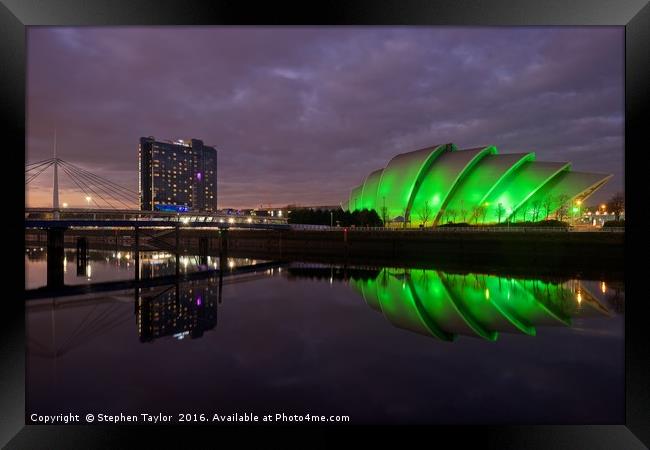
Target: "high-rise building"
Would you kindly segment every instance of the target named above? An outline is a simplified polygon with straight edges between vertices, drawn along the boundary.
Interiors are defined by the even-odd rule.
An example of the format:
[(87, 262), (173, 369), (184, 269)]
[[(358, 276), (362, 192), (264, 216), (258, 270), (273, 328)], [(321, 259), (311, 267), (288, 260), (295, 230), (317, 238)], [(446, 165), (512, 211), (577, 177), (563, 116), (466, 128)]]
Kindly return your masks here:
[(172, 141), (157, 141), (153, 136), (140, 138), (138, 158), (140, 209), (145, 210), (191, 211), (212, 212), (217, 211), (217, 153), (215, 148), (204, 145), (202, 141), (197, 139)]

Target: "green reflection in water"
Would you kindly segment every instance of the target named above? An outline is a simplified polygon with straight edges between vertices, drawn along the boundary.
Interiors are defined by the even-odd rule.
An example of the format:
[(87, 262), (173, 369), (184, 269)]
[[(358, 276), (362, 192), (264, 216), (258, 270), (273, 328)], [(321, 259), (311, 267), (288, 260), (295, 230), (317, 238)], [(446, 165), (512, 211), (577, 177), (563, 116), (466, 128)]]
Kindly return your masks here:
[(610, 315), (609, 311), (604, 307), (576, 280), (561, 282), (517, 279), (483, 274), (455, 274), (432, 270), (383, 268), (375, 278), (350, 278), (350, 285), (362, 295), (366, 303), (373, 309), (382, 313), (388, 321), (397, 327), (446, 341), (453, 341), (458, 335), (477, 336), (490, 341), (496, 341), (500, 333), (521, 333), (535, 337), (538, 326), (570, 326), (572, 317), (591, 314)]

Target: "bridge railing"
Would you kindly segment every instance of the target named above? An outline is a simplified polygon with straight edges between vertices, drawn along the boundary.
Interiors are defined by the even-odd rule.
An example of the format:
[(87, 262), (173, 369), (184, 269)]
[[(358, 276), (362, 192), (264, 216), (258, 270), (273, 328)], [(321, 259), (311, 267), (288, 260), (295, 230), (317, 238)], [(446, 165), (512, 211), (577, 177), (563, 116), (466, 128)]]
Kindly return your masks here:
[(235, 215), (208, 213), (186, 212), (141, 211), (123, 210), (98, 210), (74, 209), (63, 209), (57, 212), (50, 209), (29, 208), (25, 210), (25, 219), (40, 220), (90, 220), (94, 221), (103, 220), (130, 220), (134, 221), (147, 220), (188, 223), (213, 223), (217, 222), (227, 224), (287, 224), (286, 218), (243, 215)]

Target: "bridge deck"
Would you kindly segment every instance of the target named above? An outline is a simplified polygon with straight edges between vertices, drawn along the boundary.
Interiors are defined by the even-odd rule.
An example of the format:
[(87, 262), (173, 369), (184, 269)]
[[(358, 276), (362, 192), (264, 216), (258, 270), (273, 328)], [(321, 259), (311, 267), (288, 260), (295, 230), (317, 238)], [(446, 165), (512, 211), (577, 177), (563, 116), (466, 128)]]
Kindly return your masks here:
[(185, 222), (176, 220), (160, 219), (156, 220), (150, 219), (134, 220), (109, 219), (103, 220), (81, 219), (55, 219), (51, 220), (43, 219), (25, 219), (25, 228), (69, 228), (73, 227), (84, 228), (135, 228), (133, 227), (150, 228), (159, 227), (174, 228), (178, 226), (181, 228), (205, 228), (228, 229), (263, 229), (268, 230), (279, 229), (289, 229), (289, 225), (284, 223), (250, 223), (206, 222)]

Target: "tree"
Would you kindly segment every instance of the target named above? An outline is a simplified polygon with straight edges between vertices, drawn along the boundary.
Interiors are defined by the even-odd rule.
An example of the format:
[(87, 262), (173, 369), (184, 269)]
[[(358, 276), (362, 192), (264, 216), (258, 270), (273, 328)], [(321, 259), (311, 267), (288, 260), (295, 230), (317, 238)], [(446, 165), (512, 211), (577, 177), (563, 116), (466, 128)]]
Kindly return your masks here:
[(541, 202), (540, 200), (536, 200), (531, 203), (533, 219), (533, 222), (537, 222), (541, 207)]
[(607, 203), (607, 208), (610, 212), (614, 214), (616, 221), (619, 221), (621, 214), (624, 212), (625, 202), (624, 194), (622, 192), (618, 192), (612, 196)]
[(385, 204), (385, 195), (382, 200), (383, 200), (381, 209), (380, 209), (382, 221), (383, 221), (384, 225), (384, 227), (387, 222), (388, 210)]
[(509, 218), (509, 222), (516, 222), (516, 216), (518, 211), (514, 205), (510, 208), (511, 213)]
[(302, 224), (329, 225), (331, 220), (342, 226), (381, 226), (384, 224), (375, 210), (362, 209), (352, 212), (340, 209), (334, 210), (295, 209), (288, 214), (288, 223)]
[(384, 225), (384, 227), (387, 222), (387, 219), (388, 211), (386, 206), (382, 206), (381, 211), (381, 218)]
[(558, 205), (556, 212), (556, 216), (559, 221), (563, 221), (568, 212), (570, 198), (568, 194), (564, 193), (558, 195), (556, 200)]
[(464, 200), (461, 200), (460, 209), (460, 217), (461, 215), (462, 222), (466, 222), (466, 217), (468, 212), (465, 206)]
[(488, 205), (487, 203), (483, 205), (481, 205), (480, 210), (482, 217), (482, 223), (485, 224), (488, 211)]
[(449, 209), (446, 211), (447, 215), (447, 220), (451, 222), (455, 222), (457, 211), (454, 209)]
[(548, 219), (549, 214), (552, 209), (553, 203), (554, 198), (550, 195), (546, 195), (542, 201), (542, 205), (544, 212), (545, 219)]
[(481, 214), (481, 206), (479, 205), (472, 207), (472, 213), (471, 218), (475, 220), (475, 225), (479, 224), (478, 223), (478, 220)]
[(429, 201), (427, 200), (426, 200), (418, 212), (418, 217), (423, 223), (424, 227), (426, 227), (426, 223), (427, 223), (430, 217), (432, 211), (429, 205)]
[(496, 211), (498, 219), (498, 223), (501, 223), (501, 218), (502, 216), (505, 212), (506, 211), (502, 204), (503, 203), (498, 203), (497, 208), (496, 206)]
[(529, 208), (527, 203), (525, 204), (524, 204), (522, 212), (523, 214), (523, 222), (526, 222), (526, 217), (528, 212), (528, 208)]

